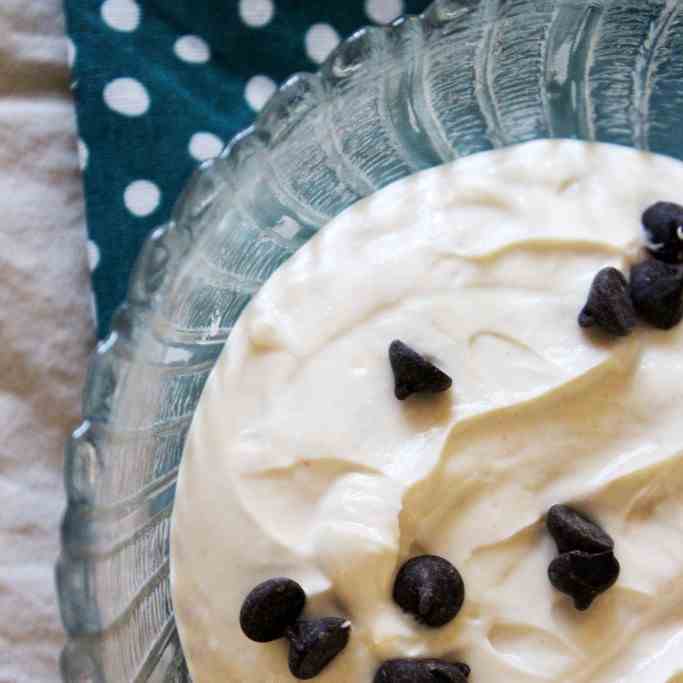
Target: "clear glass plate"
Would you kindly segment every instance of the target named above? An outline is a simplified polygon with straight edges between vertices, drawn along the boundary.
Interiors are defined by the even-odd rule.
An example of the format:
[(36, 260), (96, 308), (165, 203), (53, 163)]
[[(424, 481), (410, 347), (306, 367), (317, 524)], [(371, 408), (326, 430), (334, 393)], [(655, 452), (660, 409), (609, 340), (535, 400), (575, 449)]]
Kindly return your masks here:
[(403, 176), (460, 156), (536, 138), (570, 137), (611, 142), (683, 157), (683, 3), (678, 0), (437, 0), (423, 16), (400, 19), (391, 28), (364, 28), (337, 48), (318, 75), (300, 74), (290, 79), (266, 106), (254, 126), (238, 136), (220, 158), (201, 167), (181, 197), (169, 224), (158, 229), (147, 241), (130, 284), (127, 301), (116, 316), (110, 337), (100, 345), (92, 362), (83, 402), (84, 422), (67, 446), (65, 478), (68, 500), (57, 579), (62, 615), (69, 639), (61, 660), (64, 681), (110, 683), (189, 680), (174, 623), (168, 575), (169, 527), (175, 480), (186, 433), (205, 381), (238, 316), (268, 276), (326, 222), (360, 198)]

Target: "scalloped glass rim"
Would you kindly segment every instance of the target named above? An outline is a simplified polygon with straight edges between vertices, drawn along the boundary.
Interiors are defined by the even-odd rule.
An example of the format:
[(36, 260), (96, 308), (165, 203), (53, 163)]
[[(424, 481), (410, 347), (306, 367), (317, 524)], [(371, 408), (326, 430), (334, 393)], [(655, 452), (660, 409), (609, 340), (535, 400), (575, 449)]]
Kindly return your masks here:
[(83, 397), (83, 422), (66, 446), (65, 477), (68, 506), (64, 519), (57, 581), (62, 617), (69, 637), (61, 659), (62, 679), (72, 682), (189, 681), (174, 623), (168, 575), (168, 535), (175, 479), (188, 426), (205, 381), (237, 317), (271, 272), (337, 213), (365, 195), (405, 175), (463, 155), (541, 137), (572, 137), (616, 143), (683, 157), (683, 61), (673, 57), (683, 53), (683, 3), (671, 0), (438, 0), (420, 17), (401, 18), (390, 27), (364, 28), (343, 42), (316, 74), (298, 74), (287, 81), (267, 104), (252, 127), (237, 136), (219, 159), (202, 164), (179, 199), (170, 222), (153, 233), (142, 248), (125, 303), (113, 320), (111, 336), (100, 344), (92, 361)]

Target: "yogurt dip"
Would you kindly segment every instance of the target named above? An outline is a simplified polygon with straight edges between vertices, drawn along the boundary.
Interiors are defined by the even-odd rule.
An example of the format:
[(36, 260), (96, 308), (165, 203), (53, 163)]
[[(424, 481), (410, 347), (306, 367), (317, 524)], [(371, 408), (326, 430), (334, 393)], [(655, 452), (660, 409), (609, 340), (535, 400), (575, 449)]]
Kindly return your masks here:
[[(576, 321), (596, 273), (607, 265), (627, 271), (641, 244), (640, 214), (650, 203), (683, 195), (683, 163), (619, 147), (570, 141), (539, 141), (461, 159), (399, 181), (344, 211), (270, 278), (241, 317), (203, 392), (187, 442), (178, 480), (172, 532), (171, 575), (177, 624), (195, 683), (291, 683), (285, 640), (259, 645), (243, 636), (238, 619), (244, 596), (258, 583), (275, 576), (290, 576), (306, 589), (308, 616), (340, 616), (352, 621), (348, 647), (315, 679), (321, 683), (370, 683), (381, 662), (395, 657), (433, 657), (468, 662), (471, 683), (557, 681), (576, 683), (682, 683), (683, 671), (683, 326), (664, 332), (641, 325), (628, 337), (614, 339), (580, 328)], [(550, 505), (568, 503), (595, 517), (614, 540), (622, 571), (616, 584), (583, 613), (548, 583), (547, 568), (557, 551), (542, 522)], [(438, 630), (421, 626), (392, 602), (392, 586), (397, 570), (410, 557), (425, 553), (442, 556), (458, 567), (466, 586), (465, 606), (453, 621)], [(387, 349), (392, 339), (404, 340), (449, 374), (454, 387), (441, 395), (395, 400)]]

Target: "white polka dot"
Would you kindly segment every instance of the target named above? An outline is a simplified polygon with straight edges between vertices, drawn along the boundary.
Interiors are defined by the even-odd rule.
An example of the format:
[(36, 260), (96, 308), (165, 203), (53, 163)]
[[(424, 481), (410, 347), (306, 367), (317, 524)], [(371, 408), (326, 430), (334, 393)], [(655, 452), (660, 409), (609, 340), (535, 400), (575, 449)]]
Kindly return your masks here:
[(88, 261), (89, 267), (91, 272), (95, 270), (99, 264), (100, 260), (100, 252), (99, 248), (96, 243), (91, 240), (87, 240), (87, 251)]
[(108, 83), (104, 90), (104, 98), (105, 102), (110, 109), (121, 114), (129, 116), (138, 116), (146, 113), (150, 105), (150, 99), (147, 91), (143, 85), (137, 80), (130, 78), (120, 78)]
[(189, 146), (190, 155), (199, 161), (204, 161), (208, 159), (214, 158), (220, 154), (223, 148), (223, 142), (214, 134), (206, 132), (198, 132), (192, 136)]
[(148, 216), (158, 208), (160, 202), (161, 194), (157, 185), (150, 181), (146, 180), (138, 180), (131, 183), (126, 189), (124, 195), (124, 201), (127, 208), (134, 215), (140, 217)]
[(87, 146), (83, 140), (79, 138), (77, 142), (77, 147), (79, 163), (80, 170), (84, 171), (87, 167), (89, 159), (89, 150)]
[(70, 69), (74, 66), (76, 59), (76, 48), (74, 42), (70, 38), (66, 38), (67, 44), (67, 62)]
[(118, 31), (130, 32), (136, 30), (140, 23), (140, 9), (137, 3), (132, 0), (106, 0), (101, 7), (101, 15), (105, 23), (111, 28)]
[(338, 44), (340, 40), (339, 36), (333, 27), (328, 24), (319, 23), (313, 25), (307, 32), (305, 36), (305, 46), (308, 57), (313, 61), (321, 64)]
[(198, 64), (205, 63), (210, 59), (210, 49), (206, 41), (199, 37), (194, 35), (187, 35), (178, 39), (175, 44), (174, 50), (177, 57), (186, 62)]
[(251, 78), (246, 85), (245, 94), (245, 98), (252, 109), (259, 112), (267, 101), (276, 90), (276, 86), (273, 80), (266, 76), (258, 75)]
[(272, 0), (240, 0), (239, 7), (240, 17), (245, 24), (251, 27), (262, 27), (266, 25), (272, 20), (274, 13), (274, 6)]
[(366, 0), (365, 10), (367, 14), (372, 21), (381, 24), (385, 24), (390, 22), (397, 18), (403, 13), (404, 9), (402, 0)]

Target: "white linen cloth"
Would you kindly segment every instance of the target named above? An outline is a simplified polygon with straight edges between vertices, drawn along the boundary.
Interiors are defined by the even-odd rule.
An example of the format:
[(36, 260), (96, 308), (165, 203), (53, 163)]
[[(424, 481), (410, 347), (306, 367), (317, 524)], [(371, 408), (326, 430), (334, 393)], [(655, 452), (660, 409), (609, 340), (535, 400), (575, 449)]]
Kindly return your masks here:
[(2, 428), (0, 439), (0, 683), (38, 683), (58, 680), (58, 656), (64, 642), (54, 587), (54, 565), (58, 552), (59, 523), (64, 510), (63, 453), (65, 438), (78, 421), (79, 399), (84, 379), (87, 355), (94, 343), (82, 192), (78, 167), (74, 113), (68, 85), (67, 49), (60, 0), (2, 0), (0, 7), (0, 424)]

